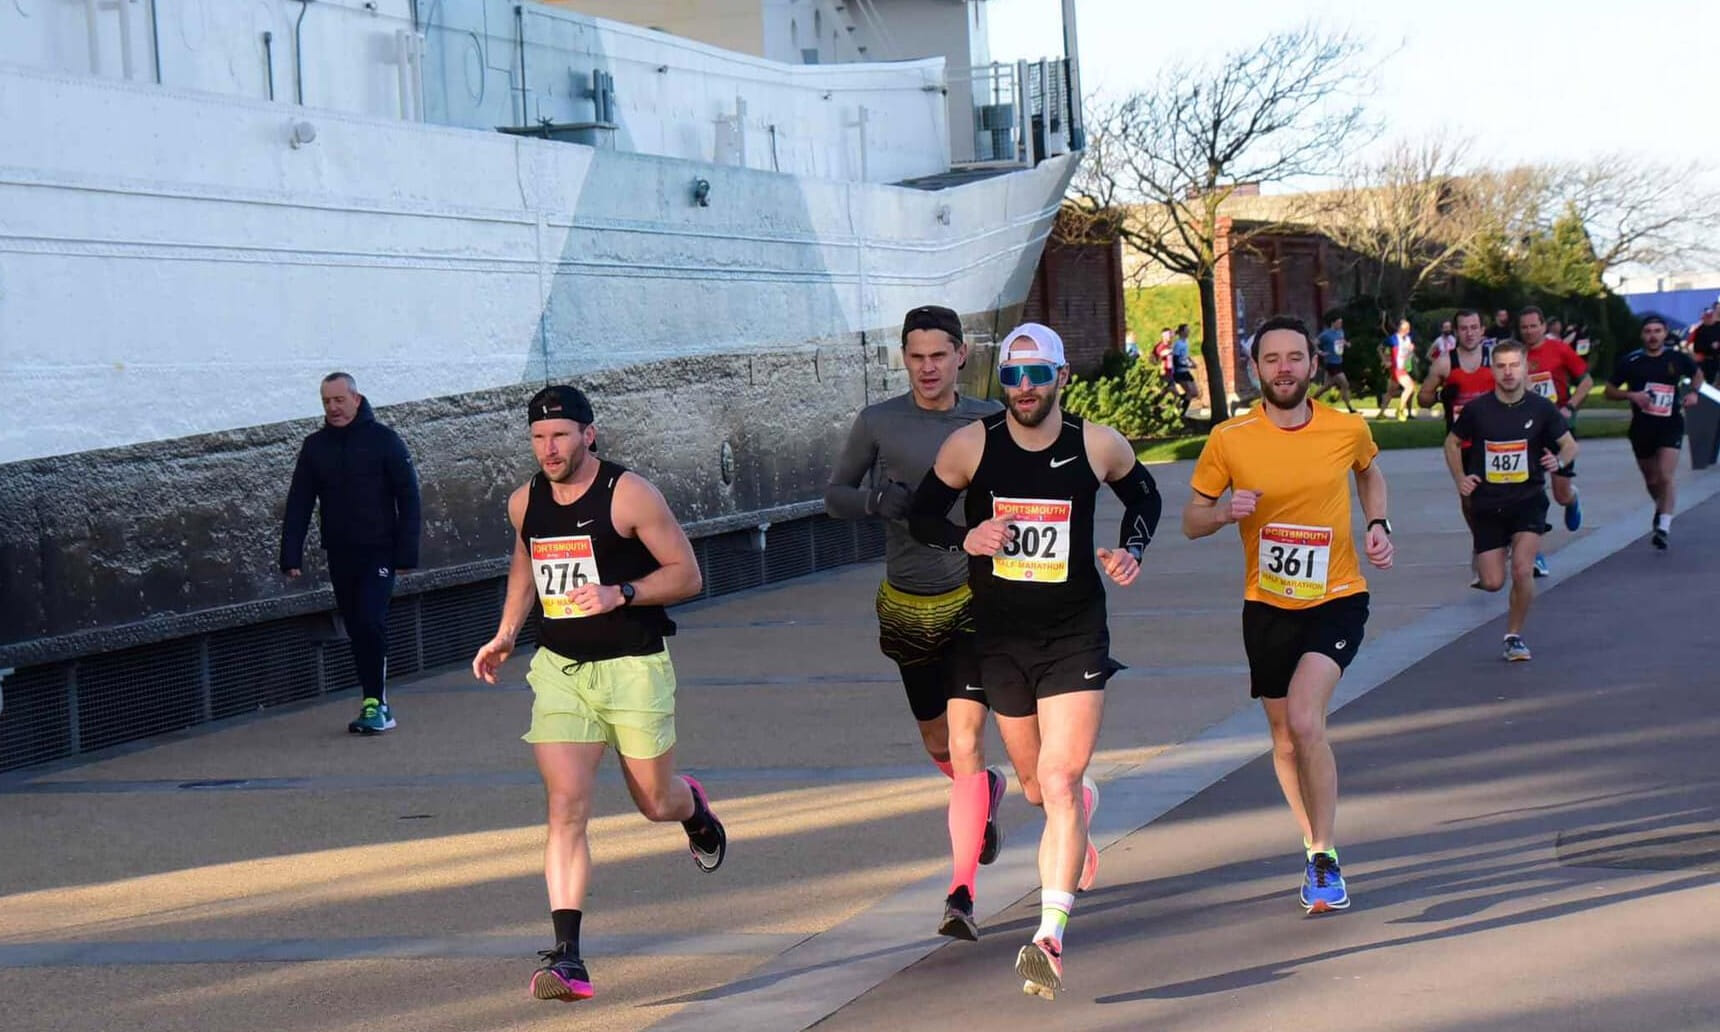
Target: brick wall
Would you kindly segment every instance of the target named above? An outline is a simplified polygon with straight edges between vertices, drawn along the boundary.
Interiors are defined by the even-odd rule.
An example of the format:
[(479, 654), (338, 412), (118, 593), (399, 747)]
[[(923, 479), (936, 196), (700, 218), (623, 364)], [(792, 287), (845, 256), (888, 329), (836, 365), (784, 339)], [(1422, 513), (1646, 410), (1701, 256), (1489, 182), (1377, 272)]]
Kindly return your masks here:
[(1124, 331), (1121, 242), (1113, 235), (1079, 227), (1061, 214), (1051, 237), (1045, 245), (1024, 309), (1023, 320), (1044, 323), (1058, 332), (1064, 341), (1067, 359), (1076, 375), (1090, 375), (1098, 370), (1107, 352), (1121, 349)]
[(1257, 236), (1239, 249), (1230, 248), (1236, 229), (1228, 218), (1220, 222), (1226, 241), (1216, 270), (1218, 339), (1228, 394), (1236, 395), (1234, 361), (1236, 340), (1248, 334), (1250, 328), (1271, 315), (1286, 314), (1301, 318), (1317, 332), (1324, 310), (1342, 301), (1348, 292), (1335, 279), (1339, 250), (1322, 235), (1311, 233), (1271, 233)]

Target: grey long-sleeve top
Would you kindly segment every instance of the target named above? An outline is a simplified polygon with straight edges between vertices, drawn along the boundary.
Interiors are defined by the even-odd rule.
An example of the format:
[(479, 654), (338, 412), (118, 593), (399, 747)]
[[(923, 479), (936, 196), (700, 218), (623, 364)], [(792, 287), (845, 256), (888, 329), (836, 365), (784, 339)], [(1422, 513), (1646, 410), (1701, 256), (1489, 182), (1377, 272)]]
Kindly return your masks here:
[[(865, 407), (857, 416), (835, 466), (825, 494), (826, 513), (837, 519), (863, 519), (871, 516), (868, 501), (875, 487), (882, 487), (886, 478), (901, 482), (913, 491), (930, 469), (944, 440), (959, 427), (1002, 410), (997, 402), (958, 396), (954, 408), (938, 412), (920, 407), (909, 392)], [(914, 540), (905, 520), (888, 520), (886, 528), (886, 577), (894, 587), (916, 594), (942, 594), (967, 582), (967, 555), (936, 550)], [(962, 502), (958, 497), (950, 516), (957, 523), (962, 522)], [(872, 487), (864, 486), (870, 472)]]

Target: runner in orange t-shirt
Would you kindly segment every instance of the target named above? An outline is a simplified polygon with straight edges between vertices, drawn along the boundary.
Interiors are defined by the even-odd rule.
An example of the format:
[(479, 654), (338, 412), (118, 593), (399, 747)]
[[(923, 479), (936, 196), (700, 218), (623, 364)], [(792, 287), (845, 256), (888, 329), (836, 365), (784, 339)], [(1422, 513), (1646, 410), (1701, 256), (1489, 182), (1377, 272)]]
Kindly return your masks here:
[(1238, 526), (1245, 556), (1244, 642), (1251, 670), (1252, 695), (1262, 700), (1274, 744), (1274, 766), (1286, 800), (1302, 829), (1307, 860), (1300, 902), (1311, 913), (1342, 909), (1350, 905), (1333, 838), (1337, 797), (1336, 766), (1324, 727), (1331, 696), (1363, 639), (1370, 597), (1353, 541), (1349, 479), (1353, 475), (1367, 520), (1366, 557), (1375, 568), (1390, 569), (1393, 554), (1385, 478), (1374, 461), (1378, 450), (1365, 419), (1313, 403), (1307, 396), (1315, 365), (1316, 342), (1300, 319), (1279, 315), (1266, 321), (1254, 335), (1253, 356), (1260, 373), (1263, 404), (1251, 413), (1221, 423), (1208, 438), (1190, 482), (1194, 493), (1183, 514), (1183, 530), (1190, 539), (1211, 535), (1230, 523)]

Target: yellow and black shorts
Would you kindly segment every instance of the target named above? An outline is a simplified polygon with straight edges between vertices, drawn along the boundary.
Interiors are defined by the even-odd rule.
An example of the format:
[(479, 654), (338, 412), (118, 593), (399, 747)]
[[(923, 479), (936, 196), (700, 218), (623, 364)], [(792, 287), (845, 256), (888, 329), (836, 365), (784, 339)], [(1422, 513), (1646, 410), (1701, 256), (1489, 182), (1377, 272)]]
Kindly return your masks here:
[(938, 595), (920, 595), (904, 591), (886, 582), (881, 583), (876, 599), (881, 651), (899, 665), (908, 700), (916, 720), (929, 722), (945, 712), (949, 698), (966, 698), (984, 705), (985, 697), (981, 687), (970, 604), (972, 595), (966, 585)]

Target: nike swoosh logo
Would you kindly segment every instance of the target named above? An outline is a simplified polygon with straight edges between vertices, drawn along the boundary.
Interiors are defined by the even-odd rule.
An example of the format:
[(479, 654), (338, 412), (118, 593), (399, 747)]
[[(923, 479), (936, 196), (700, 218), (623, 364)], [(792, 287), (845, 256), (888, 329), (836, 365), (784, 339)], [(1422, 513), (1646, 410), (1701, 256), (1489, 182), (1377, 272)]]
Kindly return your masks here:
[(595, 522), (594, 520), (585, 520), (576, 522), (576, 528), (582, 528)]
[(1092, 680), (1102, 676), (1102, 671), (1100, 672), (1085, 672), (1083, 676), (1085, 680)]
[(1050, 460), (1050, 466), (1054, 469), (1072, 462), (1075, 461), (1078, 456), (1059, 460), (1055, 459)]

